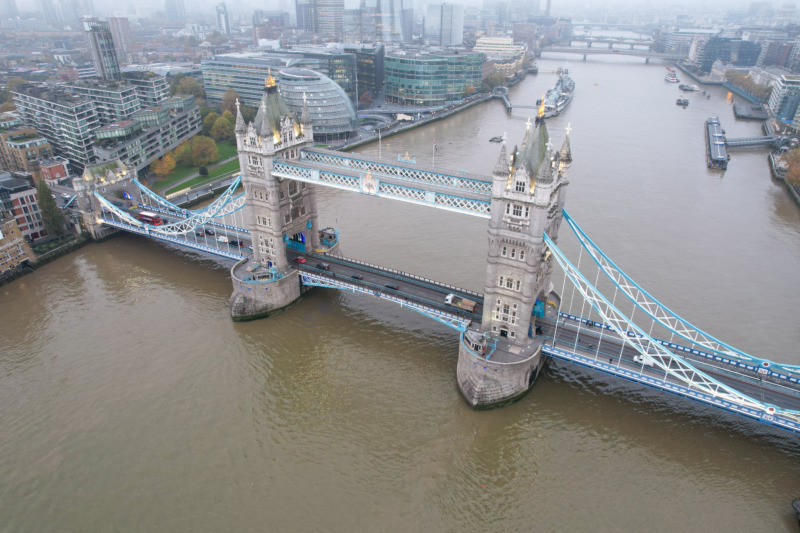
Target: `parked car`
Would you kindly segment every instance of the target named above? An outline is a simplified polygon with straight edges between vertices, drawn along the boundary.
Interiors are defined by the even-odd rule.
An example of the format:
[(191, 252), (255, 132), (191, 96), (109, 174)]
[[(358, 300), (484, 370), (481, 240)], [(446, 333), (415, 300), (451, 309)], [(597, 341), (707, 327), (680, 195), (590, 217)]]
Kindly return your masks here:
[(66, 193), (62, 193), (61, 196), (62, 199), (68, 199), (72, 197), (70, 195)]
[(298, 256), (296, 257), (294, 257), (293, 260), (294, 262), (302, 264), (306, 263), (306, 259), (304, 257)]
[(204, 231), (202, 229), (198, 229), (195, 231), (195, 235), (201, 237), (205, 235)]
[(229, 242), (234, 246), (241, 247), (244, 247), (244, 241), (239, 239), (233, 239)]

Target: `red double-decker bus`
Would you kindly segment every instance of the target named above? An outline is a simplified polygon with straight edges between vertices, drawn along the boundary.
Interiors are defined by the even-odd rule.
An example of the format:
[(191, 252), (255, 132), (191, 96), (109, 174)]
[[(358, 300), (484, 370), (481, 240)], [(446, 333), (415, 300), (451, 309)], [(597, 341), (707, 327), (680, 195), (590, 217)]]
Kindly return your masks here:
[(137, 217), (139, 220), (145, 223), (156, 226), (163, 224), (163, 219), (155, 213), (145, 211), (138, 213)]

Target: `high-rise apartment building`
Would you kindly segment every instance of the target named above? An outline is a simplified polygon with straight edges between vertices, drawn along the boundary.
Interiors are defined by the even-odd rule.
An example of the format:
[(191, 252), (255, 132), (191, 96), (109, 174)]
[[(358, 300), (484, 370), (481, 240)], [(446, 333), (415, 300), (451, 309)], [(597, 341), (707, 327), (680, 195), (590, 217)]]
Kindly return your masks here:
[(217, 26), (219, 29), (220, 33), (226, 35), (230, 34), (230, 22), (225, 1), (216, 4), (216, 16)]
[(109, 20), (110, 28), (115, 46), (116, 52), (118, 58), (125, 58), (127, 53), (131, 50), (133, 40), (130, 26), (129, 19), (125, 17), (111, 17)]
[(167, 20), (171, 23), (181, 23), (185, 22), (186, 18), (185, 6), (183, 0), (165, 0), (165, 9)]
[(146, 72), (123, 72), (123, 79), (136, 89), (136, 93), (142, 107), (147, 107), (156, 106), (169, 97), (169, 84), (164, 76), (144, 71)]
[(98, 77), (105, 80), (121, 80), (121, 73), (109, 22), (100, 20), (96, 18), (85, 18), (81, 20), (87, 37), (88, 45), (91, 55)]
[(454, 4), (443, 3), (428, 5), (426, 12), (424, 27), (424, 37), (425, 41), (432, 45), (447, 46), (460, 46), (463, 42), (463, 6)]

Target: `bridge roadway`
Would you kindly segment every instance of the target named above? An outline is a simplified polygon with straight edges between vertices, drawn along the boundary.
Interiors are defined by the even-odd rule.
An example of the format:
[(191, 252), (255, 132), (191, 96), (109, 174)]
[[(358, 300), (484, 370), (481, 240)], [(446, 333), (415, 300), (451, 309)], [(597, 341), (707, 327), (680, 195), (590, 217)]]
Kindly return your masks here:
[(681, 55), (666, 53), (654, 52), (647, 50), (633, 49), (635, 50), (612, 48), (569, 47), (548, 47), (539, 49), (541, 53), (547, 52), (566, 53), (588, 55), (610, 54), (617, 55), (624, 55), (642, 57), (648, 59), (657, 59), (677, 61), (683, 58)]

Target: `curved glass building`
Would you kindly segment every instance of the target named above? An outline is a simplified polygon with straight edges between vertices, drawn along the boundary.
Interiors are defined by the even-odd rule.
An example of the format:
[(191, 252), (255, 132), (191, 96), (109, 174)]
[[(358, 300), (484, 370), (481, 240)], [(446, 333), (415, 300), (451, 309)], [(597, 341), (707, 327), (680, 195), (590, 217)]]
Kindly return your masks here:
[(312, 122), (315, 140), (328, 141), (342, 140), (351, 136), (356, 130), (358, 126), (357, 114), (350, 100), (342, 88), (329, 78), (317, 72), (303, 68), (286, 68), (277, 73), (278, 88), (282, 97), (291, 110), (299, 117), (302, 112), (305, 97)]

